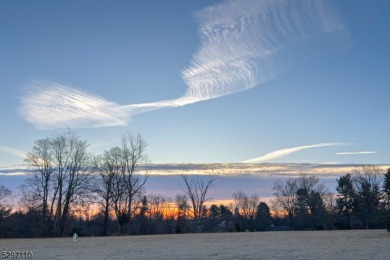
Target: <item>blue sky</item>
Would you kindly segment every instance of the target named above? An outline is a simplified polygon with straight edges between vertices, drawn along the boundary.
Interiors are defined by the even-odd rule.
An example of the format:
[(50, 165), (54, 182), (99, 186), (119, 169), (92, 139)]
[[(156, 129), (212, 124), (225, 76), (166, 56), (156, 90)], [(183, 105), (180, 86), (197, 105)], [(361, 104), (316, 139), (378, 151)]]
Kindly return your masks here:
[[(161, 163), (186, 162), (239, 162), (251, 160), (255, 162), (364, 163), (387, 164), (390, 157), (389, 119), (390, 45), (390, 1), (298, 1), (294, 2), (260, 1), (15, 1), (0, 1), (0, 79), (1, 103), (0, 168), (22, 163), (23, 152), (31, 150), (34, 141), (51, 135), (69, 125), (91, 144), (91, 151), (98, 153), (120, 142), (122, 135), (128, 131), (142, 134), (148, 144), (148, 153), (152, 162)], [(70, 119), (74, 111), (61, 97), (65, 93), (70, 103), (82, 96), (92, 107), (80, 109), (77, 120)]]

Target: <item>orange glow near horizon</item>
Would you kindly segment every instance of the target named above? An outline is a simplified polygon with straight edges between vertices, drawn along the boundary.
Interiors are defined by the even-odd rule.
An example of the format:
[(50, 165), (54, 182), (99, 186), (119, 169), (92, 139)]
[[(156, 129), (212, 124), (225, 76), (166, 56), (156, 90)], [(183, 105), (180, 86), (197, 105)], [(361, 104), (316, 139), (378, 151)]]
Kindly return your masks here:
[[(72, 214), (77, 217), (84, 219), (91, 218), (101, 213), (100, 204), (91, 204), (93, 205), (84, 206), (78, 205), (72, 208)], [(177, 219), (178, 214), (178, 210), (176, 206), (175, 202), (169, 201), (171, 202), (165, 202), (165, 205), (161, 206), (159, 210), (152, 211), (150, 210), (147, 211), (146, 216), (153, 218), (158, 214), (162, 214), (164, 219), (172, 218)], [(235, 205), (233, 199), (224, 199), (220, 200), (208, 200), (203, 204), (209, 209), (213, 204), (218, 206), (223, 205), (230, 209), (234, 214)], [(271, 201), (272, 197), (262, 197), (260, 201), (267, 203), (268, 206), (271, 207)], [(111, 208), (109, 213), (112, 218), (116, 218), (115, 211)], [(189, 201), (190, 209), (187, 215), (191, 217), (192, 213), (191, 209), (192, 207)], [(139, 213), (140, 209), (137, 209), (136, 213)]]

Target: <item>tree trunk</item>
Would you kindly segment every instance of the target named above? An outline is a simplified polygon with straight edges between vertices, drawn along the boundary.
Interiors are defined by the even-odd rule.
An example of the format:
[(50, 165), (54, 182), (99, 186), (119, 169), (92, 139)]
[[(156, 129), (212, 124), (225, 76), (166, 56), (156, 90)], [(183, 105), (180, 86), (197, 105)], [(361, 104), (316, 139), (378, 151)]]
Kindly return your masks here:
[(109, 205), (109, 197), (107, 197), (105, 203), (104, 219), (103, 226), (103, 236), (107, 236), (107, 227), (108, 221)]
[(57, 207), (56, 211), (57, 211), (55, 224), (54, 233), (56, 236), (60, 236), (60, 224), (62, 216), (62, 182), (59, 182), (59, 192), (58, 196)]

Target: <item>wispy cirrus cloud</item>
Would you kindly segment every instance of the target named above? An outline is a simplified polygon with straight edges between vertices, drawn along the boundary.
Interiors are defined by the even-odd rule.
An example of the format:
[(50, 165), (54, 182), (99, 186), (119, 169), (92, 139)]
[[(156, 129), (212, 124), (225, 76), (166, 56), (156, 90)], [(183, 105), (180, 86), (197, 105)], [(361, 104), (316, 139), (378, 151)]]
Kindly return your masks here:
[(343, 143), (320, 143), (318, 144), (308, 145), (304, 146), (300, 146), (282, 149), (271, 152), (259, 157), (254, 158), (243, 161), (243, 163), (255, 163), (266, 162), (274, 160), (280, 158), (285, 157), (293, 153), (308, 149), (324, 147), (333, 146), (346, 145)]
[(14, 148), (6, 146), (0, 145), (0, 152), (4, 152), (20, 158), (25, 158), (25, 157), (27, 153), (27, 152)]
[(308, 42), (322, 35), (329, 35), (333, 32), (345, 30), (344, 26), (334, 11), (329, 1), (312, 1), (302, 0), (298, 1), (256, 0), (229, 0), (210, 6), (194, 14), (198, 23), (198, 34), (200, 38), (200, 48), (193, 56), (189, 66), (181, 72), (181, 76), (188, 87), (183, 96), (175, 99), (146, 103), (137, 104), (121, 105), (98, 96), (50, 81), (31, 82), (22, 97), (19, 111), (23, 118), (38, 128), (45, 129), (64, 127), (87, 127), (120, 126), (126, 125), (134, 115), (168, 107), (177, 107), (211, 99), (246, 90), (265, 82), (281, 71), (289, 58), (310, 55), (310, 51), (305, 52)]
[(338, 155), (358, 155), (371, 154), (375, 154), (378, 152), (374, 151), (361, 151), (359, 152), (339, 152), (335, 154)]

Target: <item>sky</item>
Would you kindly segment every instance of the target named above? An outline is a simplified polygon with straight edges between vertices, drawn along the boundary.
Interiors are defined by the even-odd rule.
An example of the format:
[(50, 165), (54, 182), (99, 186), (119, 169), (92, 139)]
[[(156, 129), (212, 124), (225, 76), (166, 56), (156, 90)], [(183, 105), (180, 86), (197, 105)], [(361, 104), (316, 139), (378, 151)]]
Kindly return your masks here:
[(15, 167), (23, 163), (24, 153), (31, 151), (34, 141), (50, 136), (69, 127), (90, 143), (90, 152), (98, 153), (119, 144), (124, 133), (141, 134), (148, 144), (147, 153), (152, 163), (231, 163), (240, 162), (374, 164), (388, 164), (390, 156), (389, 120), (390, 44), (390, 2), (385, 0), (371, 1), (160, 1), (17, 1), (5, 0), (0, 2), (0, 130), (0, 168)]

